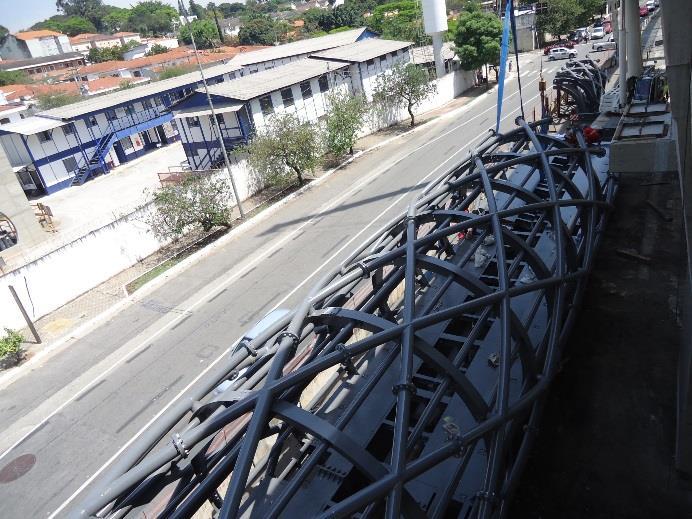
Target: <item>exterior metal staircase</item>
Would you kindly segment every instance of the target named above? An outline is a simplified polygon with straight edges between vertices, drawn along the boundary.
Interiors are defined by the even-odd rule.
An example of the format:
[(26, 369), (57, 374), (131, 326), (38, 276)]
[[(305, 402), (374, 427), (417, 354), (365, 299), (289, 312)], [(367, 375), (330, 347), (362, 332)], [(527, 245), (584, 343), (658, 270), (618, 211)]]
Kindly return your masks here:
[(77, 172), (72, 182), (72, 185), (82, 185), (91, 175), (94, 170), (100, 167), (106, 170), (103, 160), (105, 156), (117, 138), (115, 132), (109, 132), (100, 139), (94, 152), (86, 164), (82, 165)]

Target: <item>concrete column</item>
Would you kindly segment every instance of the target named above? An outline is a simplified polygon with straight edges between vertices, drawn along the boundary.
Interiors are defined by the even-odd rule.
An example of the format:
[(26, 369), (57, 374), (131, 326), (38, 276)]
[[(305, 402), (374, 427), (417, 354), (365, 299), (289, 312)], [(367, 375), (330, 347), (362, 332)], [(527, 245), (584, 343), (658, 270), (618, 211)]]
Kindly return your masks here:
[(639, 11), (639, 4), (638, 0), (622, 0), (626, 5), (624, 16), (627, 42), (627, 73), (628, 77), (641, 75), (643, 70), (641, 50), (641, 29)]
[(621, 108), (625, 106), (627, 101), (627, 65), (626, 52), (627, 48), (626, 39), (626, 31), (624, 26), (625, 12), (625, 1), (621, 0), (620, 4), (620, 8), (614, 8), (612, 12), (612, 23), (613, 29), (616, 35), (615, 38), (618, 44), (618, 59), (619, 81), (619, 104)]
[(443, 38), (443, 33), (433, 33), (432, 36), (433, 51), (434, 55), (435, 65), (437, 78), (442, 78), (445, 74), (445, 69), (444, 60), (442, 56)]
[(692, 3), (688, 0), (666, 0), (661, 2), (663, 35), (665, 49), (666, 67), (673, 123), (673, 129), (677, 144), (678, 166), (681, 189), (684, 230), (686, 242), (687, 264), (686, 279), (681, 281), (685, 287), (681, 291), (683, 314), (683, 329), (678, 370), (678, 390), (676, 444), (675, 460), (677, 469), (692, 474), (692, 114), (692, 32), (688, 24), (692, 17)]

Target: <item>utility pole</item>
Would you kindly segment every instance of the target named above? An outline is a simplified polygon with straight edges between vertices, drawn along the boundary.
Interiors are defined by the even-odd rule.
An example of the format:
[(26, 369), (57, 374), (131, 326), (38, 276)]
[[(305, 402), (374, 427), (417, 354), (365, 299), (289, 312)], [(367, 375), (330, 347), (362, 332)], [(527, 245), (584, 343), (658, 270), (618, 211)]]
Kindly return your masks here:
[(191, 40), (197, 64), (200, 72), (211, 114), (212, 125), (216, 133), (218, 142), (224, 159), (225, 165), (232, 187), (233, 193), (236, 199), (236, 204), (239, 210), (241, 218), (246, 218), (238, 192), (234, 177), (231, 171), (231, 167), (230, 163), (216, 115), (209, 92), (208, 87), (199, 56), (191, 25), (187, 16), (187, 12), (181, 2), (179, 2), (179, 8), (185, 20), (185, 24), (189, 26)]
[(626, 11), (630, 7), (626, 7), (626, 0), (620, 0), (620, 4), (619, 29), (618, 34), (619, 38), (618, 45), (619, 88), (619, 102), (620, 108), (624, 110), (624, 108), (627, 102), (627, 78), (628, 70), (627, 47), (627, 28), (625, 22)]

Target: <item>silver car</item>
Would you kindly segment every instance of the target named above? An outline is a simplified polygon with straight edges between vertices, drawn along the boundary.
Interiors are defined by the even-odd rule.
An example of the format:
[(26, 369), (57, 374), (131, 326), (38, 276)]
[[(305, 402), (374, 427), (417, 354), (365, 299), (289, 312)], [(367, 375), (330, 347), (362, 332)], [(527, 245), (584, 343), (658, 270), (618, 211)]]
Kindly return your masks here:
[(565, 47), (558, 47), (550, 49), (548, 56), (548, 60), (550, 61), (562, 59), (574, 59), (577, 55), (576, 49), (569, 49)]

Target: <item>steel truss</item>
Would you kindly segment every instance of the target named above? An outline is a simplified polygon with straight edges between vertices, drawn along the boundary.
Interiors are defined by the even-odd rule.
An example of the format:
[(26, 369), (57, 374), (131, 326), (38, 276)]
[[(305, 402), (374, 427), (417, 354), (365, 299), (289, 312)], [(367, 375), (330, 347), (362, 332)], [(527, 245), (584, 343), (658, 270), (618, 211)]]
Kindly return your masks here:
[(607, 76), (600, 69), (595, 62), (590, 59), (569, 61), (557, 72), (553, 80), (553, 87), (556, 91), (558, 100), (556, 116), (562, 118), (569, 117), (574, 109), (579, 114), (597, 114), (601, 97), (604, 92), (607, 81)]
[[(518, 119), (518, 128), (504, 135), (492, 134), (468, 157), (429, 185), (410, 205), (406, 213), (390, 222), (314, 286), (308, 297), (287, 317), (227, 359), (123, 453), (75, 512), (114, 518), (144, 512), (146, 517), (190, 517), (203, 506), (219, 508), (219, 517), (486, 517), (505, 516), (537, 427), (547, 389), (559, 366), (561, 348), (574, 321), (616, 187), (616, 179), (609, 174), (606, 149), (587, 146), (579, 130), (577, 147), (555, 137), (536, 133), (535, 126)], [(225, 379), (233, 381), (225, 392), (212, 398), (210, 391)]]

